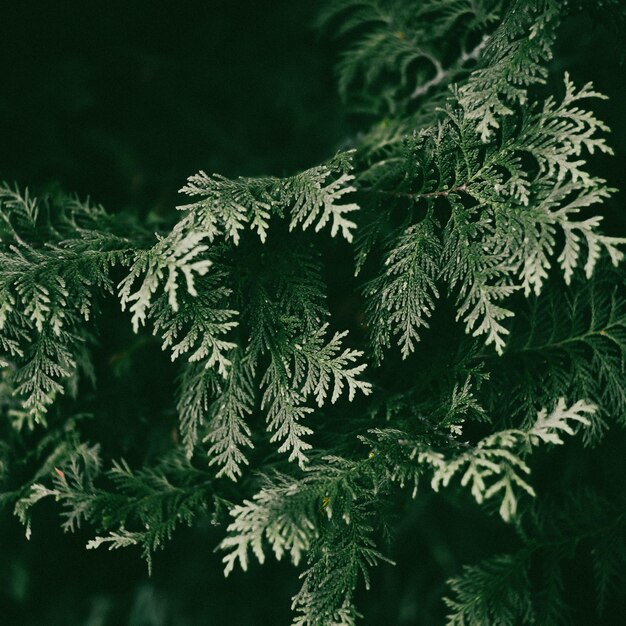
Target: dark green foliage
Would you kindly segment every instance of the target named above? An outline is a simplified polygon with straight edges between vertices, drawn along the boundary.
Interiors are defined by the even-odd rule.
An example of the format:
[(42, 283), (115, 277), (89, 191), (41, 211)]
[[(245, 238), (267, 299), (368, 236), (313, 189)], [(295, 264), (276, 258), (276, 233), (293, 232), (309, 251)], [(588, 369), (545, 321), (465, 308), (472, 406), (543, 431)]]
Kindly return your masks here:
[[(590, 554), (599, 613), (620, 593), (619, 574), (626, 564), (624, 495), (592, 484), (564, 503), (543, 493), (543, 486), (591, 472), (577, 457), (618, 444), (626, 418), (625, 366), (626, 330), (622, 238), (604, 233), (601, 210), (617, 191), (586, 160), (612, 156), (607, 126), (592, 110), (606, 97), (551, 65), (559, 26), (573, 7), (557, 1), (448, 0), (444, 1), (346, 0), (328, 3), (319, 24), (346, 44), (338, 65), (339, 93), (365, 127), (327, 161), (286, 177), (231, 177), (199, 171), (180, 189), (189, 199), (171, 218), (147, 224), (61, 194), (39, 199), (6, 185), (0, 188), (0, 413), (4, 421), (0, 455), (1, 499), (33, 533), (32, 507), (49, 496), (60, 505), (64, 531), (93, 530), (86, 548), (138, 546), (151, 569), (154, 552), (165, 545), (178, 527), (211, 518), (224, 534), (219, 546), (226, 574), (272, 555), (305, 567), (292, 606), (295, 626), (355, 625), (359, 588), (371, 586), (375, 566), (388, 562), (388, 543), (410, 500), (431, 491), (459, 507), (476, 507), (516, 533), (515, 546), (462, 569), (457, 562), (444, 600), (450, 625), (560, 624), (570, 619), (566, 562)], [(112, 302), (126, 312), (128, 353), (155, 342), (172, 360), (166, 404), (130, 417), (162, 433), (151, 447), (128, 427), (132, 445), (125, 447), (99, 440), (86, 424), (98, 411), (98, 313)], [(336, 276), (349, 264), (346, 249), (355, 257), (348, 270), (359, 298), (338, 293)], [(120, 364), (115, 387), (130, 373)]]
[[(563, 599), (563, 581), (562, 562), (581, 551), (586, 551), (592, 556), (598, 606), (601, 613), (608, 594), (619, 586), (619, 572), (626, 564), (626, 554), (624, 542), (626, 538), (626, 520), (623, 503), (607, 501), (593, 493), (580, 493), (563, 503), (549, 502), (542, 506), (534, 506), (520, 520), (518, 530), (523, 545), (517, 552), (493, 557), (475, 566), (465, 567), (461, 576), (449, 582), (455, 597), (445, 600), (450, 611), (449, 624), (483, 623), (511, 624), (524, 623), (559, 624), (568, 619), (568, 608)], [(540, 571), (538, 579), (543, 588), (531, 584), (531, 568)]]

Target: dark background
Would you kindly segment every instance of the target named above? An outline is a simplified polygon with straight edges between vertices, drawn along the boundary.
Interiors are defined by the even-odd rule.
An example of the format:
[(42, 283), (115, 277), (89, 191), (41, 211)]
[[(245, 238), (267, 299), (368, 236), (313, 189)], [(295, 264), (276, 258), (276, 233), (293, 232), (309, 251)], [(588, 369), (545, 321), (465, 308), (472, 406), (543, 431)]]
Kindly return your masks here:
[[(319, 3), (302, 0), (222, 0), (101, 2), (0, 0), (0, 179), (27, 185), (36, 192), (60, 189), (91, 197), (112, 212), (129, 211), (143, 218), (171, 217), (184, 179), (200, 169), (227, 175), (286, 174), (315, 164), (331, 154), (355, 130), (336, 95), (333, 73), (334, 45), (310, 28)], [(4, 511), (0, 518), (0, 624), (9, 626), (212, 625), (271, 626), (290, 623), (289, 599), (299, 586), (295, 570), (286, 564), (270, 563), (244, 574), (236, 572), (224, 582), (219, 557), (213, 551), (223, 533), (206, 522), (193, 529), (181, 531), (156, 559), (152, 579), (136, 552), (85, 552), (88, 533), (64, 536), (59, 528), (58, 512), (53, 504), (41, 507), (34, 520), (33, 537), (28, 543), (16, 519)], [(456, 508), (440, 497), (427, 496), (411, 507), (401, 521), (392, 555), (398, 567), (383, 566), (374, 574), (373, 589), (358, 600), (367, 624), (429, 625), (442, 623), (444, 609), (440, 601), (446, 578), (458, 571), (459, 562), (470, 563), (507, 547), (508, 531), (473, 507)], [(611, 127), (616, 157), (597, 160), (596, 171), (620, 187), (626, 170), (625, 67), (619, 63), (624, 43), (608, 25), (596, 26), (586, 17), (573, 19), (563, 30), (554, 67), (557, 78), (568, 68), (576, 82), (591, 80), (612, 99), (594, 106)], [(608, 230), (615, 234), (625, 234), (623, 191), (607, 205)], [(426, 506), (431, 524), (420, 523)]]
[(0, 66), (1, 70), (0, 115), (0, 171), (4, 177), (43, 185), (56, 184), (104, 202), (109, 209), (170, 210), (176, 201), (175, 192), (197, 169), (218, 170), (226, 175), (283, 174), (324, 159), (343, 132), (341, 107), (335, 94), (331, 52), (310, 27), (316, 11), (316, 3), (261, 0), (255, 2), (216, 0), (182, 2), (133, 0), (129, 2), (27, 1), (1, 4)]

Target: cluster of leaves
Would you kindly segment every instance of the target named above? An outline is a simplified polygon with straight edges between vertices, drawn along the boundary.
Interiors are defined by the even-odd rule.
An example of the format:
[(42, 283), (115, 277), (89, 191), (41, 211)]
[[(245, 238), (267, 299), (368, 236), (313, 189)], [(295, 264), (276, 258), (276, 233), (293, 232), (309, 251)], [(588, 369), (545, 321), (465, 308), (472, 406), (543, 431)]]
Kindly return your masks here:
[(297, 614), (294, 623), (309, 626), (338, 623), (353, 624), (356, 614), (351, 597), (359, 577), (369, 586), (368, 569), (385, 558), (378, 550), (372, 536), (375, 525), (385, 525), (384, 502), (390, 495), (394, 484), (405, 486), (412, 482), (416, 492), (419, 479), (430, 475), (430, 484), (435, 491), (448, 486), (453, 478), (458, 475), (462, 486), (468, 486), (478, 504), (493, 498), (501, 499), (499, 510), (503, 519), (511, 520), (517, 512), (518, 491), (536, 495), (524, 476), (531, 471), (522, 458), (533, 446), (563, 443), (562, 434), (573, 435), (577, 425), (589, 426), (595, 408), (581, 401), (568, 408), (561, 398), (550, 414), (545, 409), (539, 413), (534, 424), (526, 430), (506, 430), (486, 437), (469, 448), (461, 442), (455, 442), (456, 449), (434, 430), (430, 436), (433, 444), (425, 444), (426, 439), (393, 429), (374, 429), (363, 440), (371, 449), (364, 459), (351, 461), (340, 457), (325, 457), (299, 477), (280, 475), (266, 477), (259, 492), (252, 499), (230, 509), (233, 520), (227, 529), (228, 535), (220, 547), (228, 553), (223, 559), (227, 576), (238, 562), (245, 571), (248, 566), (250, 550), (262, 564), (268, 546), (279, 561), (286, 554), (296, 566), (307, 552), (308, 568), (302, 575), (303, 586), (292, 602)]
[(502, 304), (517, 290), (539, 294), (555, 260), (569, 284), (583, 257), (582, 242), (586, 247), (585, 273), (589, 279), (603, 250), (616, 265), (621, 260), (623, 239), (605, 236), (598, 229), (601, 216), (573, 219), (582, 210), (599, 203), (612, 192), (604, 180), (591, 176), (583, 169), (584, 161), (578, 158), (582, 149), (611, 152), (603, 139), (595, 134), (607, 127), (576, 105), (580, 99), (599, 96), (589, 84), (577, 91), (566, 74), (564, 98), (559, 105), (550, 97), (540, 106), (527, 106), (516, 120), (504, 116), (498, 137), (484, 143), (460, 97), (457, 108), (448, 108), (442, 121), (409, 137), (382, 161), (374, 161), (362, 175), (373, 192), (381, 197), (376, 208), (386, 202), (388, 215), (401, 202), (407, 215), (402, 225), (381, 234), (380, 224), (370, 224), (359, 245), (360, 264), (365, 263), (375, 245), (382, 244), (383, 268), (379, 276), (365, 288), (373, 343), (379, 357), (395, 335), (405, 358), (412, 352), (440, 294), (436, 279), (444, 277), (449, 295), (457, 299), (457, 319), (463, 319), (467, 332), (484, 336), (502, 354), (509, 331), (503, 322), (514, 314)]
[(406, 109), (410, 102), (428, 96), (437, 88), (445, 87), (468, 71), (469, 64), (476, 61), (483, 51), (489, 39), (488, 34), (504, 12), (504, 3), (496, 0), (481, 0), (477, 2), (438, 2), (429, 0), (417, 3), (407, 3), (396, 0), (346, 0), (330, 3), (318, 18), (319, 25), (337, 37), (350, 41), (337, 66), (339, 91), (345, 101), (357, 111), (378, 115), (387, 113), (392, 116)]
[(564, 598), (563, 562), (572, 558), (578, 552), (584, 552), (591, 558), (599, 609), (601, 614), (611, 593), (619, 588), (620, 580), (619, 572), (626, 566), (626, 520), (623, 503), (612, 501), (595, 493), (584, 491), (569, 497), (565, 502), (548, 502), (536, 505), (521, 518), (516, 529), (522, 546), (516, 552), (494, 556), (476, 565), (464, 567), (462, 574), (449, 582), (454, 597), (444, 599), (449, 610), (448, 625), (459, 626), (467, 624), (494, 623), (508, 625), (523, 623), (560, 624), (572, 613)]
[[(152, 555), (171, 535), (180, 522), (190, 524), (197, 515), (206, 510), (212, 487), (205, 474), (194, 469), (181, 454), (174, 454), (164, 458), (154, 467), (145, 467), (135, 472), (124, 462), (115, 463), (103, 476), (99, 446), (79, 444), (61, 470), (56, 467), (52, 488), (39, 483), (33, 484), (28, 494), (19, 500), (15, 508), (16, 515), (30, 528), (30, 508), (43, 498), (52, 497), (64, 507), (62, 528), (67, 532), (74, 532), (84, 523), (90, 523), (97, 531), (107, 533), (96, 537), (86, 545), (89, 550), (105, 544), (111, 549), (139, 545), (150, 569)], [(95, 484), (99, 480), (108, 480), (110, 487)]]
[(76, 377), (80, 364), (89, 367), (84, 348), (90, 337), (86, 324), (97, 310), (97, 297), (102, 293), (112, 293), (115, 287), (109, 276), (112, 268), (129, 262), (142, 234), (135, 226), (111, 218), (99, 207), (83, 203), (74, 198), (55, 198), (39, 201), (4, 184), (0, 189), (0, 333), (1, 361), (8, 370), (14, 392), (23, 399), (21, 422), (32, 427), (35, 422), (44, 421), (47, 409), (64, 390), (63, 382)]
[[(116, 296), (138, 334), (146, 323), (178, 366), (177, 412), (182, 442), (174, 438), (167, 453), (135, 470), (122, 460), (105, 470), (99, 445), (84, 442), (74, 422), (56, 418), (38, 447), (32, 479), (1, 496), (30, 530), (30, 507), (49, 495), (62, 504), (66, 531), (87, 522), (98, 534), (87, 547), (139, 545), (148, 562), (181, 522), (189, 524), (213, 503), (227, 504), (231, 518), (223, 543), (225, 573), (249, 566), (250, 552), (263, 564), (267, 553), (307, 564), (293, 606), (296, 626), (352, 625), (358, 616), (353, 597), (359, 580), (369, 586), (369, 569), (385, 559), (378, 538), (388, 534), (400, 487), (409, 486), (416, 497), (425, 484), (463, 496), (465, 486), (476, 503), (518, 528), (524, 548), (469, 568), (451, 582), (450, 624), (549, 622), (561, 617), (559, 563), (598, 518), (620, 545), (619, 556), (597, 560), (600, 597), (604, 598), (623, 556), (623, 517), (596, 503), (579, 516), (576, 507), (531, 518), (524, 514), (536, 492), (530, 481), (532, 452), (560, 445), (581, 430), (586, 443), (596, 443), (612, 419), (624, 423), (626, 400), (623, 389), (626, 309), (618, 272), (599, 262), (602, 257), (618, 266), (624, 239), (603, 235), (599, 214), (579, 215), (602, 204), (615, 191), (586, 167), (587, 154), (612, 153), (603, 136), (609, 129), (579, 102), (602, 97), (589, 83), (577, 89), (566, 73), (561, 97), (539, 97), (535, 88), (546, 81), (556, 30), (564, 11), (556, 0), (501, 2), (494, 0), (451, 1), (341, 0), (324, 13), (320, 22), (352, 41), (339, 64), (340, 90), (357, 111), (387, 117), (353, 139), (354, 148), (293, 176), (228, 179), (200, 171), (180, 190), (192, 198), (169, 229), (150, 237), (144, 229), (75, 199), (35, 200), (6, 186), (0, 189), (0, 413), (13, 418), (11, 439), (24, 438), (24, 423), (37, 431), (64, 390), (78, 390), (77, 371), (91, 372), (89, 322), (102, 295)], [(351, 334), (335, 327), (327, 301), (322, 248), (326, 226), (354, 248), (363, 301), (362, 328)], [(550, 605), (542, 612), (533, 596), (530, 560), (549, 552)], [(436, 341), (446, 337), (446, 355), (417, 345), (437, 322)], [(11, 483), (11, 445), (0, 448), (0, 481)], [(221, 494), (241, 477), (242, 504), (227, 503)], [(394, 342), (402, 360), (420, 352), (405, 369), (394, 366)], [(261, 478), (248, 478), (247, 464), (262, 470)], [(381, 367), (372, 374), (366, 368), (366, 357)], [(582, 535), (567, 525), (578, 516)]]
[(518, 320), (503, 357), (506, 367), (495, 367), (491, 373), (493, 384), (513, 391), (508, 398), (500, 398), (498, 404), (511, 416), (525, 424), (549, 398), (580, 393), (600, 408), (592, 427), (585, 431), (585, 442), (591, 444), (598, 443), (612, 419), (624, 426), (626, 409), (624, 390), (626, 335), (626, 303), (621, 289), (623, 281), (621, 273), (606, 269), (594, 281), (576, 281), (571, 291), (564, 293), (554, 288), (537, 298), (532, 298)]

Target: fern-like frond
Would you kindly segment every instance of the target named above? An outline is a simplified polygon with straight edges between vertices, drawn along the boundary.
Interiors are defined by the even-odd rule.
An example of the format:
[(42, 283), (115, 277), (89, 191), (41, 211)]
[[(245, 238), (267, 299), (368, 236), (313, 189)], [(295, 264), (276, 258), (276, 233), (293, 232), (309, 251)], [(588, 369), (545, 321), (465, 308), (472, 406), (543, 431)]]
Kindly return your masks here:
[[(174, 454), (153, 467), (145, 467), (135, 472), (123, 461), (114, 463), (111, 469), (103, 474), (99, 448), (81, 444), (68, 462), (55, 470), (52, 488), (40, 483), (32, 486), (29, 494), (16, 504), (16, 514), (25, 524), (28, 520), (28, 511), (40, 499), (51, 496), (63, 506), (65, 520), (62, 527), (68, 532), (75, 532), (83, 522), (90, 522), (99, 531), (107, 534), (97, 536), (86, 545), (89, 550), (106, 544), (112, 549), (135, 545), (140, 547), (150, 570), (154, 551), (162, 547), (181, 523), (188, 524), (207, 508), (207, 495), (212, 492), (205, 475), (194, 470), (181, 455)], [(109, 486), (100, 486), (105, 477), (109, 482)]]
[(544, 83), (547, 75), (546, 63), (552, 58), (552, 48), (561, 16), (560, 4), (553, 0), (516, 0), (508, 4), (502, 20), (498, 27), (491, 35), (482, 53), (479, 67), (473, 71), (459, 92), (459, 101), (469, 119), (475, 121), (478, 134), (486, 143), (500, 126), (502, 117), (513, 115), (515, 106), (525, 106), (528, 101), (528, 87)]
[(523, 561), (515, 555), (500, 555), (484, 561), (477, 566), (465, 567), (460, 577), (451, 579), (449, 583), (451, 590), (455, 595), (454, 599), (446, 598), (445, 602), (450, 612), (446, 624), (450, 626), (478, 626), (482, 624), (500, 624), (504, 626), (513, 626), (520, 623), (533, 623), (534, 615), (528, 572)]
[(162, 348), (171, 350), (171, 357), (173, 361), (183, 355), (190, 362), (203, 362), (206, 368), (215, 368), (220, 376), (226, 377), (230, 362), (227, 353), (237, 345), (225, 338), (237, 325), (237, 311), (226, 308), (231, 290), (223, 285), (218, 274), (214, 273), (198, 287), (195, 295), (185, 294), (179, 298), (178, 309), (175, 313), (164, 297), (157, 299), (150, 310), (150, 316), (154, 321), (154, 334), (162, 336)]
[(419, 330), (423, 327), (428, 328), (428, 320), (434, 308), (435, 299), (440, 295), (435, 281), (440, 271), (441, 244), (435, 233), (435, 224), (430, 217), (425, 220), (404, 230), (389, 251), (385, 260), (383, 273), (364, 288), (368, 303), (367, 320), (371, 335), (374, 353), (380, 359), (383, 349), (389, 347), (391, 337), (395, 335), (403, 358), (407, 357), (415, 350), (415, 343), (419, 341)]
[[(416, 441), (400, 431), (377, 429), (369, 431), (373, 439), (364, 439), (372, 447), (375, 457), (381, 457), (387, 461), (386, 470), (390, 481), (402, 484), (413, 483), (416, 489), (420, 476), (430, 473), (430, 483), (433, 490), (437, 491), (450, 485), (453, 478), (459, 477), (462, 486), (468, 486), (476, 502), (480, 504), (493, 498), (499, 502), (499, 512), (504, 521), (510, 521), (516, 516), (518, 505), (518, 493), (524, 492), (534, 497), (535, 492), (527, 479), (530, 469), (525, 460), (532, 448), (545, 444), (563, 444), (563, 434), (572, 435), (581, 427), (589, 427), (597, 407), (580, 400), (568, 408), (563, 398), (559, 400), (551, 412), (544, 409), (538, 412), (534, 423), (526, 429), (512, 429), (496, 432), (482, 439), (475, 445), (466, 450), (457, 444), (457, 453), (450, 454), (426, 443), (423, 439)], [(455, 448), (448, 442), (448, 448)]]
[(569, 622), (570, 612), (566, 599), (563, 570), (575, 552), (585, 552), (591, 557), (597, 585), (596, 599), (601, 612), (606, 590), (619, 584), (617, 571), (626, 564), (626, 517), (623, 512), (623, 503), (612, 502), (597, 494), (583, 491), (568, 497), (565, 501), (536, 504), (527, 516), (522, 518), (519, 533), (522, 545), (514, 552), (488, 558), (476, 565), (464, 567), (460, 575), (447, 581), (453, 596), (443, 599), (450, 612), (447, 623), (451, 626), (478, 626), (489, 623), (507, 624), (538, 623), (556, 626)]
[(125, 232), (122, 223), (117, 223), (99, 207), (68, 197), (35, 199), (25, 192), (2, 185), (0, 192), (0, 356), (7, 365), (11, 364), (15, 391), (21, 398), (30, 423), (42, 421), (49, 407), (75, 374), (88, 332), (83, 326), (96, 312), (101, 294), (114, 292), (110, 275), (113, 267), (128, 264), (142, 235), (140, 230), (128, 225)]
[(254, 376), (255, 372), (254, 362), (250, 355), (237, 352), (233, 358), (233, 363), (226, 381), (221, 383), (219, 393), (209, 408), (208, 434), (203, 439), (211, 444), (208, 451), (209, 465), (218, 465), (217, 477), (224, 475), (235, 481), (242, 473), (242, 466), (249, 463), (243, 452), (243, 448), (252, 448), (251, 431), (245, 419), (253, 413), (255, 398)]
[[(488, 0), (473, 2), (462, 0), (407, 2), (396, 0), (349, 0), (330, 3), (317, 22), (324, 29), (333, 28), (336, 37), (348, 38), (351, 42), (337, 64), (338, 85), (341, 96), (356, 111), (378, 114), (383, 113), (396, 114), (406, 108), (411, 101), (446, 87), (451, 82), (466, 73), (468, 64), (477, 60), (486, 44), (494, 23), (502, 12), (502, 3)], [(482, 37), (474, 37), (481, 32)]]
[(314, 541), (307, 555), (308, 568), (300, 575), (303, 582), (301, 588), (293, 598), (292, 607), (296, 614), (293, 621), (293, 626), (322, 626), (329, 624), (354, 625), (359, 616), (354, 605), (353, 595), (358, 583), (363, 580), (366, 589), (370, 588), (369, 570), (383, 561), (392, 562), (378, 551), (372, 536), (373, 531), (366, 506), (354, 507), (349, 520), (332, 520), (324, 525), (319, 537)]
[(618, 285), (621, 273), (608, 271), (606, 275), (590, 281), (576, 281), (573, 291), (564, 293), (558, 285), (551, 284), (545, 294), (530, 302), (513, 329), (512, 340), (504, 354), (504, 359), (493, 370), (493, 383), (499, 386), (509, 386), (513, 391), (506, 406), (509, 412), (527, 422), (541, 403), (556, 396), (572, 397), (579, 392), (598, 406), (598, 419), (593, 422), (594, 428), (585, 431), (585, 442), (597, 443), (608, 422), (614, 420), (624, 425), (626, 413), (626, 395), (624, 391), (624, 356), (626, 349), (626, 303)]

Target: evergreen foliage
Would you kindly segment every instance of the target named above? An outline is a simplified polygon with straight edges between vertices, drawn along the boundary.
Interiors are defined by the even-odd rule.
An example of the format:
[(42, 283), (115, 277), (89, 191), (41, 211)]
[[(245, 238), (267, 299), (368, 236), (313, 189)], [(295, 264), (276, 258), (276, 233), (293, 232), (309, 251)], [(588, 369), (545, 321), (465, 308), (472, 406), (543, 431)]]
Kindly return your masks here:
[[(11, 507), (31, 534), (33, 506), (49, 496), (60, 504), (63, 530), (93, 529), (87, 548), (139, 546), (148, 564), (181, 524), (190, 525), (210, 514), (225, 529), (220, 546), (226, 575), (272, 556), (305, 566), (292, 606), (296, 626), (353, 625), (358, 617), (355, 590), (370, 586), (370, 570), (389, 559), (385, 542), (404, 503), (429, 489), (467, 507), (479, 506), (516, 531), (519, 548), (457, 570), (445, 598), (449, 625), (561, 624), (568, 616), (563, 562), (582, 549), (592, 556), (599, 612), (620, 589), (620, 572), (626, 565), (626, 516), (616, 499), (588, 490), (554, 504), (533, 486), (533, 469), (548, 464), (556, 446), (583, 455), (576, 442), (601, 447), (606, 431), (626, 426), (626, 306), (622, 261), (624, 239), (603, 232), (601, 207), (616, 191), (587, 161), (598, 154), (611, 155), (606, 126), (591, 109), (603, 96), (589, 83), (577, 87), (567, 72), (554, 94), (551, 61), (559, 25), (572, 7), (556, 0), (343, 0), (329, 3), (319, 24), (347, 44), (338, 64), (339, 92), (369, 127), (328, 161), (288, 177), (228, 178), (199, 171), (180, 190), (191, 199), (159, 231), (70, 196), (34, 198), (24, 189), (0, 186), (0, 411), (5, 422), (0, 457), (1, 503)], [(98, 382), (95, 365), (99, 310), (117, 300), (133, 332), (149, 341), (146, 324), (171, 359), (177, 394), (163, 414), (177, 414), (177, 430), (163, 450), (140, 452), (131, 464), (89, 437), (85, 423)], [(332, 277), (323, 252), (333, 246), (353, 251), (360, 312), (349, 322), (327, 298)]]

